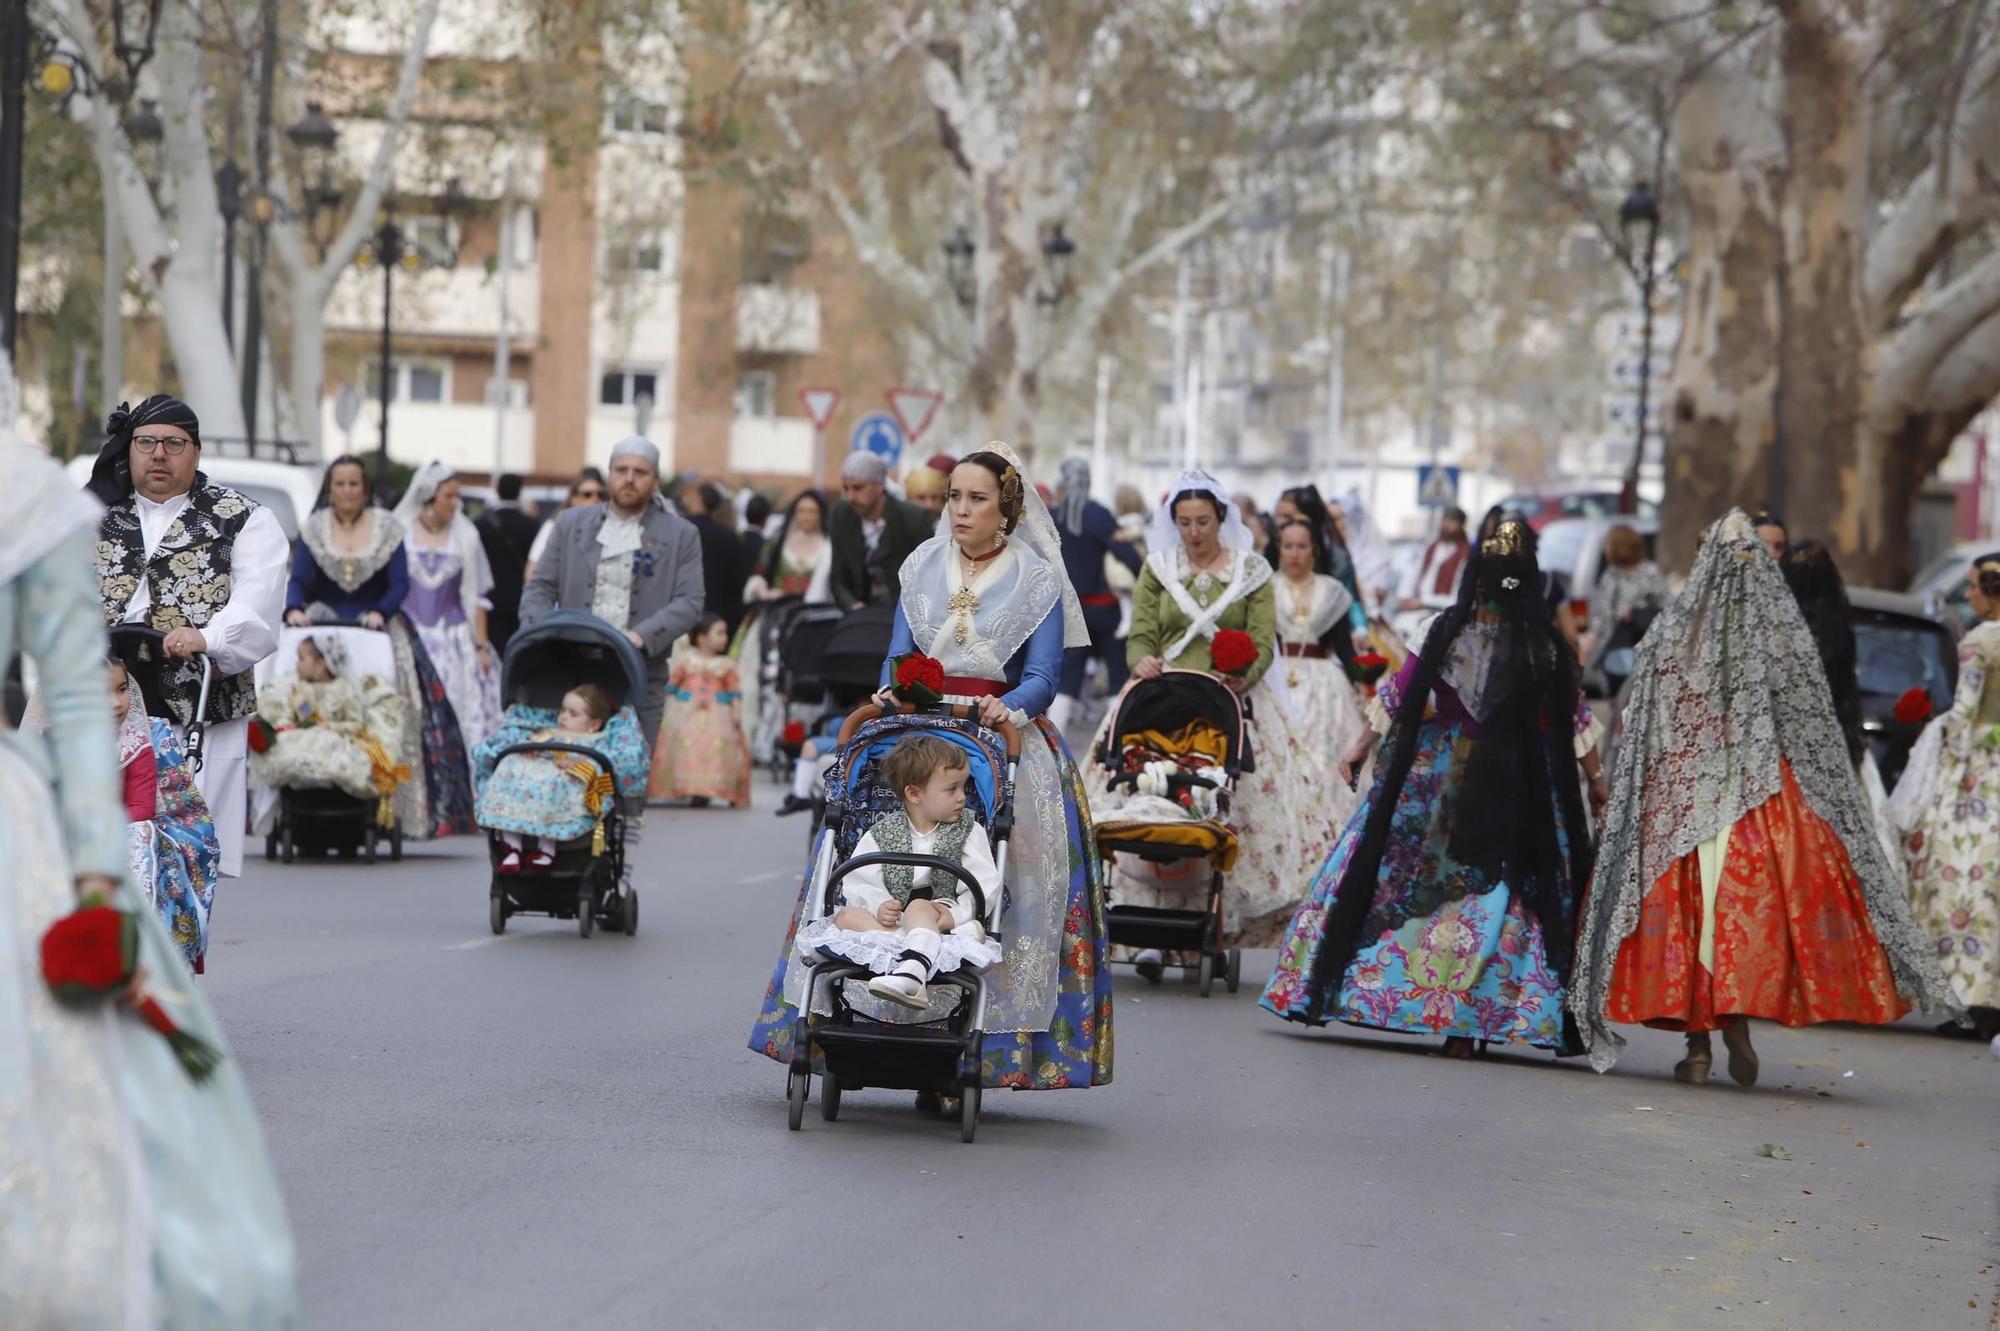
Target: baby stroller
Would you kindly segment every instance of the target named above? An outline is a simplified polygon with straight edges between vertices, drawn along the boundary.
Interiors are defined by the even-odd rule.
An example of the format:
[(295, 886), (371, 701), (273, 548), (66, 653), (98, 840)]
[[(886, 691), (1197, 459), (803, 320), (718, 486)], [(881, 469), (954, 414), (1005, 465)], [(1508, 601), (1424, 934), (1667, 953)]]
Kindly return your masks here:
[[(141, 624), (120, 624), (109, 628), (109, 654), (124, 662), (128, 674), (137, 684), (149, 717), (172, 719), (173, 713), (166, 703), (161, 676), (168, 660), (164, 650), (165, 633)], [(183, 744), (190, 772), (198, 772), (202, 769), (206, 710), (213, 676), (206, 653), (200, 653), (193, 659), (202, 666), (198, 696), (184, 735)]]
[[(270, 819), (265, 841), (265, 859), (291, 864), (297, 855), (325, 856), (337, 853), (343, 860), (359, 857), (369, 864), (377, 862), (379, 843), (386, 842), (390, 861), (402, 859), (403, 832), (394, 819), (385, 828), (378, 817), (380, 799), (359, 797), (329, 785), (279, 787), (274, 793), (265, 788), (255, 793), (257, 826)], [(396, 677), (395, 649), (387, 632), (344, 621), (302, 627), (283, 626), (268, 668), (260, 672), (259, 686), (293, 675), (300, 639), (310, 638), (323, 643), (329, 635), (338, 637), (347, 653), (347, 672), (356, 677), (372, 675), (392, 682)], [(273, 815), (270, 801), (274, 796), (277, 804)]]
[[(553, 867), (537, 874), (501, 875), (497, 869), (508, 848), (497, 831), (486, 831), (492, 875), (488, 918), (493, 934), (503, 934), (510, 915), (529, 913), (576, 920), (580, 937), (589, 938), (596, 923), (629, 936), (637, 932), (638, 910), (636, 891), (622, 885), (625, 863), (626, 813), (616, 795), (607, 800), (593, 833), (557, 845)], [(586, 611), (557, 611), (517, 631), (509, 643), (502, 664), (503, 703), (555, 711), (568, 691), (590, 682), (605, 690), (614, 709), (637, 702), (647, 687), (646, 663), (623, 633)], [(590, 747), (556, 742), (535, 742), (507, 746), (498, 755), (557, 752), (591, 763), (615, 783), (618, 778), (605, 755)]]
[[(817, 1053), (821, 1063), (821, 1112), (827, 1122), (837, 1118), (843, 1092), (868, 1087), (902, 1089), (960, 1097), (960, 1138), (969, 1144), (974, 1138), (980, 1106), (986, 987), (983, 975), (963, 968), (936, 973), (932, 988), (956, 990), (954, 1005), (941, 1019), (904, 1023), (880, 1021), (851, 1007), (845, 989), (851, 981), (864, 987), (874, 972), (823, 950), (815, 957), (798, 959), (806, 969), (787, 1080), (790, 1129), (801, 1128)], [(882, 783), (878, 765), (899, 739), (918, 731), (948, 740), (965, 750), (971, 763), (966, 802), (988, 834), (1001, 876), (1005, 875), (1021, 735), (1009, 724), (997, 732), (978, 726), (971, 708), (956, 705), (884, 716), (872, 702), (856, 710), (842, 727), (840, 753), (826, 780), (831, 793), (813, 853), (812, 875), (800, 924), (829, 916), (841, 903), (839, 884), (849, 872), (868, 864), (903, 863), (953, 874), (972, 895), (977, 915), (991, 937), (998, 940), (1003, 901), (986, 899), (970, 873), (940, 857), (879, 852), (851, 859), (856, 844), (877, 818), (900, 807), (900, 796)], [(822, 1001), (830, 1006), (819, 1017), (811, 1016)]]
[(1110, 809), (1096, 821), (1097, 848), (1109, 875), (1111, 858), (1122, 851), (1155, 866), (1207, 860), (1211, 870), (1205, 909), (1196, 910), (1113, 904), (1107, 910), (1108, 935), (1113, 944), (1196, 956), (1180, 968), (1195, 971), (1201, 996), (1208, 997), (1218, 975), (1232, 994), (1240, 985), (1241, 949), (1222, 949), (1224, 881), (1237, 853), (1237, 838), (1226, 822), (1234, 782), (1242, 772), (1253, 770), (1241, 701), (1215, 677), (1202, 671), (1169, 670), (1154, 679), (1133, 681), (1117, 701), (1097, 761), (1112, 773), (1111, 790), (1135, 795), (1128, 810)]
[(751, 640), (744, 653), (754, 657), (754, 666), (746, 662), (746, 669), (755, 668), (758, 679), (758, 712), (752, 729), (751, 750), (755, 761), (767, 767), (775, 780), (782, 781), (788, 773), (789, 759), (780, 742), (788, 712), (782, 685), (782, 646), (787, 628), (804, 606), (803, 598), (795, 595), (776, 598), (757, 604)]

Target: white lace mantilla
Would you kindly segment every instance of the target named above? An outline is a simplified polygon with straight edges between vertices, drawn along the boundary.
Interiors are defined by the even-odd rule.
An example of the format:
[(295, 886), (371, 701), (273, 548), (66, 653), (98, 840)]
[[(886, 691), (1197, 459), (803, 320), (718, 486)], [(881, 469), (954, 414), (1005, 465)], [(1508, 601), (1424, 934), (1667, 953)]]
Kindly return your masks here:
[(1175, 660), (1198, 635), (1213, 640), (1220, 617), (1230, 605), (1252, 594), (1273, 578), (1272, 570), (1262, 557), (1250, 551), (1231, 551), (1228, 575), (1220, 596), (1206, 605), (1200, 604), (1185, 584), (1194, 573), (1184, 545), (1177, 540), (1170, 547), (1149, 552), (1147, 562), (1166, 591), (1190, 622), (1190, 626), (1178, 640), (1161, 653), (1164, 660)]
[(946, 674), (988, 680), (1005, 680), (1007, 665), (1060, 601), (1063, 575), (1025, 545), (1011, 544), (981, 569), (970, 589), (977, 597), (963, 643), (957, 639), (960, 616), (950, 609), (950, 599), (964, 586), (962, 558), (950, 537), (934, 537), (920, 545), (902, 565), (900, 603), (917, 648), (940, 661)]
[(1782, 761), (1788, 761), (1807, 805), (1836, 831), (1861, 882), (1871, 918), (1902, 995), (1924, 1012), (1952, 1012), (1957, 1004), (1883, 850), (1840, 731), (1818, 648), (1779, 570), (1741, 511), (1734, 510), (1708, 532), (1689, 580), (1640, 642), (1595, 873), (1579, 935), (1569, 1006), (1583, 1030), (1594, 1068), (1608, 1069), (1624, 1042), (1605, 1021), (1606, 996), (1621, 945), (1636, 927), (1645, 891), (1681, 858), (1719, 836), (1782, 789)]
[(300, 537), (321, 572), (344, 591), (351, 594), (389, 563), (404, 539), (403, 525), (393, 514), (383, 509), (371, 507), (364, 512), (370, 524), (369, 540), (362, 550), (350, 552), (337, 549), (331, 541), (333, 514), (330, 508), (315, 509), (300, 525)]

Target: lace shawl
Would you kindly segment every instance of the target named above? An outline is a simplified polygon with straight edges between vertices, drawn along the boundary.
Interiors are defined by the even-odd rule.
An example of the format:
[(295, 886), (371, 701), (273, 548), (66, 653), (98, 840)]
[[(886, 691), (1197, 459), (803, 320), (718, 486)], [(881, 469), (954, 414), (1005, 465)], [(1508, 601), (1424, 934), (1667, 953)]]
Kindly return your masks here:
[(947, 603), (962, 581), (962, 563), (950, 536), (936, 536), (920, 545), (902, 565), (900, 603), (917, 649), (938, 659), (948, 675), (1003, 681), (1008, 663), (1059, 603), (1066, 578), (1059, 569), (1022, 544), (1011, 542), (973, 586), (979, 601), (970, 616), (970, 630), (962, 644), (955, 637), (957, 618)]
[(1181, 637), (1161, 652), (1162, 659), (1173, 660), (1199, 635), (1214, 639), (1218, 620), (1230, 605), (1254, 593), (1273, 577), (1271, 568), (1261, 557), (1246, 549), (1232, 549), (1229, 574), (1221, 595), (1205, 607), (1197, 604), (1185, 583), (1194, 573), (1185, 548), (1177, 536), (1169, 548), (1152, 550), (1145, 561), (1191, 625)]
[(345, 592), (352, 594), (390, 562), (403, 540), (403, 523), (393, 514), (379, 507), (367, 510), (371, 527), (369, 544), (358, 553), (337, 550), (331, 542), (332, 514), (330, 507), (312, 511), (300, 526), (300, 539), (320, 571)]
[(1900, 993), (1922, 1011), (1951, 1012), (1957, 1005), (1884, 855), (1842, 738), (1818, 649), (1779, 570), (1741, 510), (1733, 510), (1708, 532), (1688, 581), (1639, 643), (1594, 880), (1579, 931), (1574, 977), (1567, 1000), (1600, 1072), (1611, 1066), (1624, 1042), (1605, 1021), (1606, 998), (1621, 944), (1636, 928), (1644, 893), (1674, 864), (1780, 792), (1782, 760), (1788, 760), (1807, 805), (1833, 828), (1847, 851)]
[(1293, 599), (1296, 589), (1288, 578), (1275, 578), (1277, 605), (1277, 633), (1281, 641), (1314, 645), (1340, 620), (1346, 616), (1353, 603), (1352, 594), (1331, 575), (1315, 574), (1312, 580), (1311, 603), (1304, 608), (1303, 624), (1300, 622), (1299, 607)]

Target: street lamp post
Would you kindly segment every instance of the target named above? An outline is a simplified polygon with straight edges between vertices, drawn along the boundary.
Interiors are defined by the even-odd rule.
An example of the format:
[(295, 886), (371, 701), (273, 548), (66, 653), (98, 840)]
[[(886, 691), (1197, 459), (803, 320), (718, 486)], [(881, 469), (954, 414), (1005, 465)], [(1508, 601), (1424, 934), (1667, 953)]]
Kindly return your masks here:
[(9, 0), (0, 16), (0, 313), (4, 314), (4, 328), (0, 328), (0, 347), (11, 360), (15, 352), (18, 318), (17, 304), (21, 227), (21, 191), (24, 145), (25, 86), (28, 66), (29, 28), (26, 0)]
[(389, 450), (390, 406), (393, 387), (392, 372), (393, 273), (397, 265), (413, 255), (405, 246), (403, 234), (391, 215), (387, 215), (374, 239), (372, 251), (363, 251), (362, 260), (379, 263), (382, 271), (382, 317), (379, 340), (378, 389), (380, 419), (379, 451), (376, 463), (376, 488), (386, 491), (389, 481)]
[[(1620, 512), (1628, 514), (1637, 512), (1637, 488), (1649, 425), (1649, 398), (1656, 276), (1655, 255), (1661, 217), (1658, 204), (1649, 182), (1638, 182), (1621, 205), (1619, 218), (1629, 264), (1640, 287), (1642, 304), (1641, 349), (1634, 442), (1620, 494)], [(1645, 227), (1644, 251), (1634, 257), (1632, 242), (1634, 228), (1641, 225)]]
[(225, 335), (233, 351), (236, 345), (234, 322), (236, 253), (235, 228), (243, 210), (242, 184), (244, 175), (232, 156), (225, 160), (216, 177), (218, 208), (223, 221), (223, 260), (222, 313)]

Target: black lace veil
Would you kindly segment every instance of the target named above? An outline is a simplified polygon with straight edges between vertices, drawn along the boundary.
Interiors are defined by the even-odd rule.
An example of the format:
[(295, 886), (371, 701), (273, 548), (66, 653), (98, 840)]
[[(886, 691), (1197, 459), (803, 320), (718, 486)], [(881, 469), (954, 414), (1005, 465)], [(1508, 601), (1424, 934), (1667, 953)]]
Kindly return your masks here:
[[(1378, 754), (1379, 773), (1365, 823), (1339, 883), (1312, 971), (1309, 1020), (1322, 1020), (1357, 949), (1364, 941), (1505, 880), (1539, 920), (1548, 963), (1568, 983), (1576, 900), (1591, 871), (1592, 845), (1573, 754), (1579, 667), (1543, 604), (1534, 532), (1518, 518), (1508, 517), (1472, 553), (1457, 602), (1434, 620)], [(1396, 806), (1413, 766), (1429, 700), (1460, 651), (1486, 654), (1478, 700), (1464, 699), (1480, 719), (1455, 745), (1448, 776), (1423, 828), (1395, 825)], [(1458, 870), (1407, 886), (1394, 903), (1378, 905), (1375, 898), (1385, 852), (1393, 836), (1430, 838)], [(1582, 1052), (1566, 1019), (1566, 1052)]]

